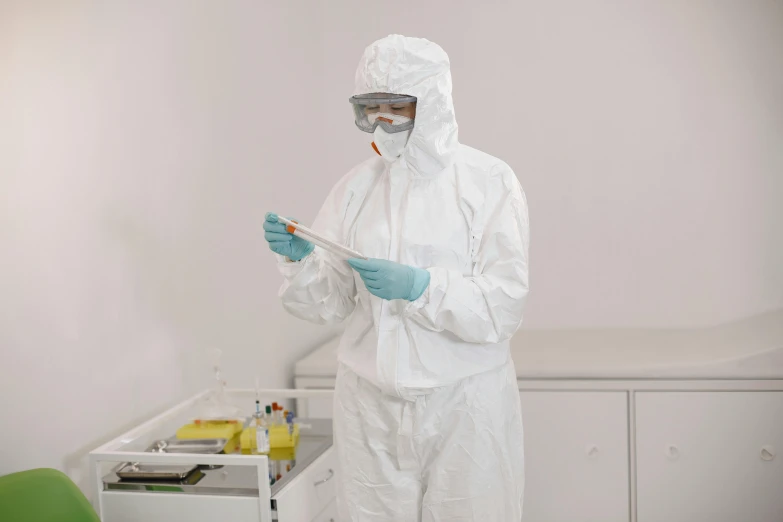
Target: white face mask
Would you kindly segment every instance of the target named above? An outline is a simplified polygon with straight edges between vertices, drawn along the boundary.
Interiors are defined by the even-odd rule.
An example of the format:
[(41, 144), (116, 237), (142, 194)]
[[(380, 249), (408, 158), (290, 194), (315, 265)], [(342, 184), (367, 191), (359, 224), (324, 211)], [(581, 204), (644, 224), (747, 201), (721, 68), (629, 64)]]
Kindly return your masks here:
[(411, 134), (411, 130), (394, 133), (388, 133), (378, 126), (373, 133), (375, 148), (381, 155), (385, 159), (392, 162), (401, 156)]

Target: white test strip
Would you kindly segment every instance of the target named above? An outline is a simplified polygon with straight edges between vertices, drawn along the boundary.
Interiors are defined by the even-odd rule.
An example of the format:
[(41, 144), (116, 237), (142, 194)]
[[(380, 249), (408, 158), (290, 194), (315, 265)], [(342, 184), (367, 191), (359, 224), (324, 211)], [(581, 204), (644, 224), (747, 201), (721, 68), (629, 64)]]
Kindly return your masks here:
[(346, 258), (357, 258), (367, 260), (368, 258), (360, 253), (328, 239), (322, 236), (311, 229), (300, 224), (278, 215), (278, 221), (294, 229), (293, 234), (341, 257)]

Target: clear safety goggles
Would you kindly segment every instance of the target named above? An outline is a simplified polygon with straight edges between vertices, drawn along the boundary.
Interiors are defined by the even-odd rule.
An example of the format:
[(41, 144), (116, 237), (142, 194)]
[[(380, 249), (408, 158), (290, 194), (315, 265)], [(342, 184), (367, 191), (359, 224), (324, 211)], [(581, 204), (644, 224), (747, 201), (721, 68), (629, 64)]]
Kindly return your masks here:
[(409, 130), (414, 127), (416, 97), (383, 93), (372, 93), (350, 97), (349, 101), (353, 105), (356, 127), (365, 132), (372, 133), (379, 125), (388, 133), (395, 133)]

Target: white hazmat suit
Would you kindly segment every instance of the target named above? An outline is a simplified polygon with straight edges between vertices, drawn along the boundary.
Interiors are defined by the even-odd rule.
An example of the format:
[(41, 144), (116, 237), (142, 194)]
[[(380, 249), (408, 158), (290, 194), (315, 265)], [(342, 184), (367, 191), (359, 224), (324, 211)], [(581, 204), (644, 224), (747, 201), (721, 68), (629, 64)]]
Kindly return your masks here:
[(517, 178), (506, 163), (458, 142), (448, 57), (439, 46), (426, 40), (392, 35), (368, 46), (356, 72), (356, 94), (383, 92), (417, 97), (415, 124), (402, 155), (392, 162), (377, 156), (353, 168), (332, 190), (312, 226), (316, 231), (369, 257), (385, 259), (428, 270), (431, 283), (416, 301), (384, 300), (370, 294), (359, 275), (344, 261), (319, 248), (298, 263), (280, 258), (279, 267), (286, 279), (280, 293), (284, 307), (295, 316), (324, 325), (348, 321), (339, 348), (340, 367), (335, 397), (335, 440), (340, 462), (338, 501), (341, 521), (520, 521), (524, 478), (521, 412), (515, 372), (510, 356), (509, 340), (519, 327), (528, 290), (528, 218), (526, 200)]

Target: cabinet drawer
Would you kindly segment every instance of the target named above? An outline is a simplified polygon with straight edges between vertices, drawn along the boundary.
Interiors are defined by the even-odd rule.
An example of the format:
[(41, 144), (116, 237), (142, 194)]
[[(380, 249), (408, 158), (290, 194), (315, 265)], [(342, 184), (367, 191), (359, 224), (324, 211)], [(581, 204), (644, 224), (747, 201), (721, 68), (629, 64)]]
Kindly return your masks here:
[(338, 471), (336, 453), (333, 446), (291, 482), (275, 495), (278, 517), (282, 521), (311, 521), (328, 505), (336, 498), (336, 484)]
[(783, 454), (783, 392), (641, 392), (636, 394), (638, 521), (645, 522), (766, 522), (783, 520)]
[(318, 516), (310, 522), (337, 522), (337, 508), (336, 501), (332, 501)]

